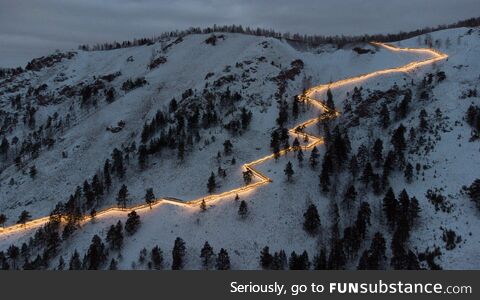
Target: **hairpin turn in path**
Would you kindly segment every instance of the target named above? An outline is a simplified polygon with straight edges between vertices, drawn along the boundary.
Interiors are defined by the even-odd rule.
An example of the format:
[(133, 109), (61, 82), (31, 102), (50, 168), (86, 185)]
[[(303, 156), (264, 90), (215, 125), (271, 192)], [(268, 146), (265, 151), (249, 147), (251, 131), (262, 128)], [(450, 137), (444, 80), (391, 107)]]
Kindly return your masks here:
[[(311, 126), (328, 118), (339, 116), (340, 113), (325, 106), (321, 101), (314, 98), (314, 95), (328, 90), (363, 81), (375, 77), (388, 74), (409, 72), (417, 68), (432, 64), (438, 61), (448, 58), (448, 55), (439, 51), (428, 48), (399, 48), (395, 46), (382, 43), (371, 42), (374, 45), (395, 52), (405, 52), (431, 55), (431, 58), (412, 62), (400, 67), (384, 69), (353, 77), (344, 79), (327, 84), (322, 84), (308, 89), (301, 97), (301, 99), (315, 105), (327, 113), (324, 117), (313, 118), (299, 124), (288, 131), (293, 135), (302, 135), (309, 142), (306, 146), (302, 146), (302, 150), (308, 150), (323, 143), (323, 138), (302, 132), (305, 128)], [(80, 223), (83, 224), (88, 222), (95, 218), (111, 217), (115, 215), (124, 215), (133, 210), (137, 212), (147, 211), (158, 207), (165, 204), (181, 206), (186, 208), (199, 206), (202, 201), (209, 202), (220, 200), (239, 194), (244, 194), (272, 182), (270, 178), (255, 169), (255, 166), (274, 158), (274, 154), (270, 154), (257, 160), (244, 164), (243, 167), (246, 171), (251, 171), (257, 181), (247, 185), (217, 194), (213, 194), (188, 201), (184, 201), (174, 198), (158, 198), (151, 205), (145, 204), (138, 205), (125, 208), (113, 207), (107, 208), (96, 213), (95, 217), (89, 216), (84, 216)], [(50, 217), (48, 216), (29, 221), (24, 224), (17, 224), (0, 229), (0, 237), (17, 233), (39, 227), (49, 222)], [(279, 151), (280, 156), (292, 150), (292, 147)]]

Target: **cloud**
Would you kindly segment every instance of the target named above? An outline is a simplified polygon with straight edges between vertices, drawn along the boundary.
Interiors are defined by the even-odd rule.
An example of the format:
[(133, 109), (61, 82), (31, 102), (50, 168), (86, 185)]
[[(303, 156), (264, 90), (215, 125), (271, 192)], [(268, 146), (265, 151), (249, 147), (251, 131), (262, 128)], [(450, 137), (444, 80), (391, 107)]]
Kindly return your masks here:
[(305, 0), (171, 0), (81, 0), (0, 0), (0, 65), (7, 66), (23, 65), (33, 57), (47, 54), (58, 48), (63, 49), (76, 48), (78, 44), (131, 39), (137, 37), (156, 35), (164, 31), (187, 28), (191, 26), (208, 26), (214, 24), (241, 24), (247, 26), (259, 26), (277, 30), (310, 34), (344, 34), (381, 33), (415, 29), (421, 27), (454, 22), (458, 20), (476, 16), (480, 10), (480, 2), (476, 0), (326, 0), (319, 1)]

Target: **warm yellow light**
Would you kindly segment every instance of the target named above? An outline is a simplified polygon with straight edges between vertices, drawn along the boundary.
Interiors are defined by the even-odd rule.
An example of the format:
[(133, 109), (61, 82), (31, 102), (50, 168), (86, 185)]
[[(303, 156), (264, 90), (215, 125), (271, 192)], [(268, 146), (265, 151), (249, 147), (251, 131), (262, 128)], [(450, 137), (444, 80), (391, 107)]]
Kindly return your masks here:
[[(224, 199), (231, 196), (248, 193), (257, 188), (272, 182), (270, 178), (255, 169), (254, 166), (258, 165), (274, 158), (273, 153), (264, 157), (243, 165), (243, 169), (252, 171), (253, 176), (259, 180), (248, 185), (217, 194), (208, 195), (189, 201), (184, 201), (173, 198), (162, 198), (156, 199), (152, 205), (144, 204), (129, 207), (124, 209), (116, 207), (110, 207), (98, 212), (94, 218), (100, 219), (100, 218), (116, 216), (124, 216), (134, 209), (138, 213), (139, 212), (148, 211), (164, 204), (177, 205), (185, 208), (197, 206), (204, 200), (208, 202)], [(445, 59), (449, 56), (434, 49), (420, 48), (399, 48), (392, 45), (375, 42), (371, 44), (396, 52), (403, 52), (427, 54), (431, 56), (431, 58), (407, 64), (401, 67), (385, 69), (337, 81), (332, 83), (319, 85), (311, 88), (306, 91), (304, 96), (300, 96), (304, 101), (308, 101), (322, 110), (335, 116), (340, 116), (339, 112), (331, 109), (320, 101), (314, 98), (314, 94), (324, 92), (327, 90), (363, 81), (367, 79), (386, 74), (401, 73), (408, 72), (416, 68), (431, 64), (441, 60)], [(0, 236), (4, 236), (36, 228), (45, 224), (49, 221), (49, 217), (42, 217), (23, 224), (14, 225), (0, 229)], [(318, 118), (312, 118), (297, 125), (288, 131), (294, 136), (300, 134), (294, 129), (299, 128), (303, 129), (325, 120), (330, 116), (322, 116)], [(303, 137), (308, 137), (309, 144), (301, 148), (304, 150), (308, 150), (323, 143), (324, 138), (302, 132)], [(91, 221), (94, 217), (86, 216), (79, 222), (82, 224)], [(284, 155), (288, 152), (293, 150), (293, 147), (279, 151), (279, 156)]]

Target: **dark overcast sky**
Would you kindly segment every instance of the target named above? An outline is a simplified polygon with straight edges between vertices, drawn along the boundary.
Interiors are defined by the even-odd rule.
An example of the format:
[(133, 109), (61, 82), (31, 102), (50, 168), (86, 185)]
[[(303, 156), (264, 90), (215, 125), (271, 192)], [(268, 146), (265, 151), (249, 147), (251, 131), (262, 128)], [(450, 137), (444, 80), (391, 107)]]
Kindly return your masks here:
[(422, 27), (454, 22), (461, 19), (480, 16), (480, 0), (0, 0), (0, 66), (22, 66), (31, 58), (47, 54), (57, 49), (67, 49), (76, 48), (79, 44), (128, 39), (138, 37), (155, 35), (167, 30), (184, 29), (193, 26), (206, 26), (214, 24), (238, 24), (271, 28), (276, 30), (312, 34), (352, 34), (393, 32), (416, 29)]

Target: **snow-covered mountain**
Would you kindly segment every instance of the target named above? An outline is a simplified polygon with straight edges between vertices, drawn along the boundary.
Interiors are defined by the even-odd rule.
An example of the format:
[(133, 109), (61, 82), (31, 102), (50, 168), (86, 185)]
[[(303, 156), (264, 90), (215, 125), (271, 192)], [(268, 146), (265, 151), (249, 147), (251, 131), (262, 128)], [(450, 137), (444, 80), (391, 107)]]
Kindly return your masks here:
[[(5, 226), (14, 225), (25, 210), (35, 219), (47, 216), (56, 208), (80, 216), (123, 203), (120, 191), (123, 185), (129, 188), (125, 200), (127, 206), (144, 203), (147, 189), (152, 188), (156, 198), (173, 198), (185, 201), (202, 198), (210, 192), (219, 193), (245, 185), (242, 165), (270, 154), (272, 134), (280, 124), (287, 129), (322, 113), (315, 105), (300, 102), (298, 114), (292, 112), (296, 95), (313, 86), (427, 59), (428, 54), (417, 52), (397, 52), (369, 44), (348, 45), (340, 49), (332, 45), (310, 48), (278, 39), (230, 33), (193, 34), (180, 38), (166, 38), (154, 44), (106, 51), (79, 51), (57, 54), (32, 61), (23, 73), (3, 76), (0, 82), (0, 137), (5, 140), (0, 163), (0, 213), (6, 216)], [(382, 268), (391, 268), (391, 241), (398, 225), (390, 226), (382, 205), (389, 186), (397, 198), (403, 189), (418, 200), (421, 211), (409, 231), (404, 247), (418, 257), (421, 267), (435, 267), (434, 262), (446, 269), (480, 269), (478, 225), (478, 210), (463, 186), (470, 186), (479, 175), (479, 140), (471, 136), (477, 134), (466, 118), (468, 107), (480, 105), (476, 90), (479, 83), (480, 29), (460, 28), (440, 31), (395, 43), (400, 47), (433, 47), (449, 55), (449, 59), (402, 74), (387, 74), (332, 90), (334, 106), (342, 115), (328, 122), (328, 130), (322, 125), (307, 128), (308, 132), (318, 136), (336, 136), (335, 126), (343, 137), (348, 136), (349, 147), (343, 164), (334, 159), (327, 189), (319, 185), (319, 176), (325, 167), (325, 154), (334, 142), (319, 147), (319, 166), (309, 166), (310, 151), (306, 152), (304, 162), (299, 162), (297, 150), (257, 166), (258, 170), (272, 179), (272, 183), (250, 192), (212, 202), (203, 207), (163, 205), (139, 211), (141, 225), (133, 235), (124, 234), (121, 250), (110, 249), (101, 268), (107, 268), (112, 258), (121, 269), (148, 268), (151, 249), (157, 245), (163, 250), (165, 269), (172, 265), (170, 251), (176, 238), (181, 237), (186, 243), (185, 269), (202, 268), (200, 251), (207, 240), (216, 253), (223, 247), (227, 251), (233, 269), (260, 269), (260, 252), (267, 245), (272, 253), (283, 249), (286, 254), (307, 252), (311, 261), (319, 262), (323, 248), (328, 256), (333, 243), (336, 203), (339, 208), (338, 231), (347, 247), (346, 229), (355, 225), (360, 202), (369, 203), (371, 224), (354, 253), (348, 253), (344, 268), (355, 269), (376, 232), (381, 232), (386, 241), (386, 259), (382, 261)], [(67, 263), (76, 249), (81, 256), (87, 254), (94, 234), (100, 236), (107, 247), (107, 230), (119, 221), (126, 224), (127, 214), (119, 212), (96, 218), (90, 222), (74, 222), (76, 230), (62, 237), (64, 223), (51, 230), (58, 231), (59, 241), (44, 242), (40, 233), (30, 240), (39, 226), (0, 235), (0, 250), (6, 251), (12, 244), (29, 249), (28, 267), (56, 268), (61, 256)], [(405, 148), (377, 189), (371, 181), (383, 175), (388, 152), (396, 149), (391, 137), (402, 124), (405, 129)], [(304, 213), (312, 203), (318, 211), (322, 228), (313, 235), (303, 229)], [(344, 193), (353, 185), (356, 192), (352, 207), (345, 207)], [(377, 139), (383, 142), (382, 158), (375, 161), (373, 148)], [(283, 170), (290, 160), (295, 174), (287, 181)], [(366, 165), (371, 163), (373, 174), (368, 182), (363, 181)], [(241, 218), (238, 213), (241, 201), (246, 201), (248, 214)], [(354, 155), (359, 160), (354, 172), (348, 167)], [(403, 176), (409, 164), (413, 167), (411, 179)], [(389, 113), (389, 121), (381, 126), (385, 107)], [(207, 184), (213, 171), (216, 183), (211, 187)], [(34, 264), (37, 253), (43, 256), (41, 265)], [(13, 259), (6, 254), (4, 261), (14, 265)], [(24, 265), (25, 259), (18, 258), (18, 267)], [(106, 173), (110, 173), (111, 185), (107, 184)], [(45, 252), (52, 242), (56, 248)], [(327, 95), (316, 95), (318, 99), (326, 99)]]

